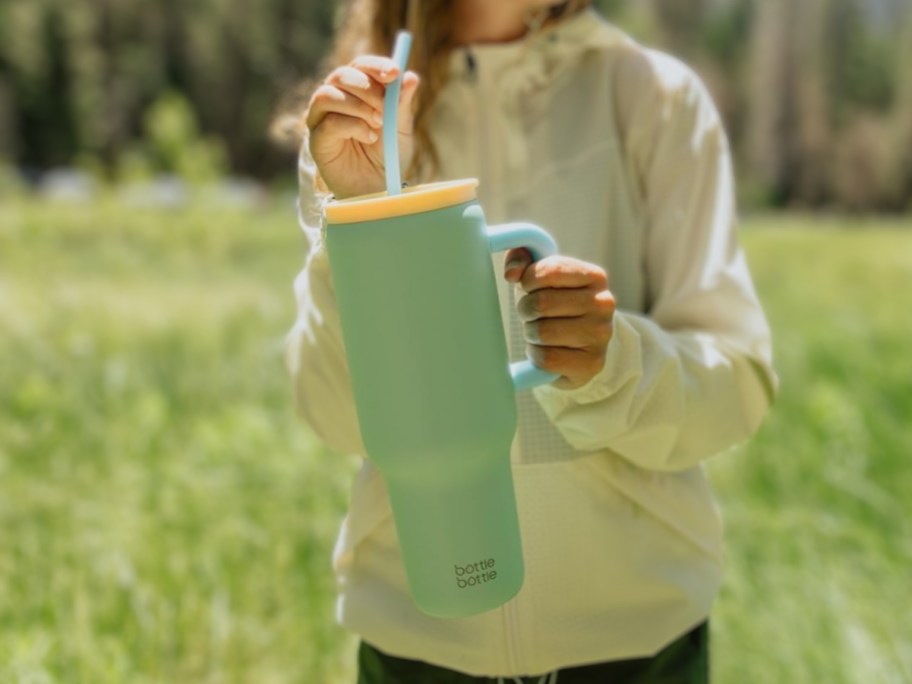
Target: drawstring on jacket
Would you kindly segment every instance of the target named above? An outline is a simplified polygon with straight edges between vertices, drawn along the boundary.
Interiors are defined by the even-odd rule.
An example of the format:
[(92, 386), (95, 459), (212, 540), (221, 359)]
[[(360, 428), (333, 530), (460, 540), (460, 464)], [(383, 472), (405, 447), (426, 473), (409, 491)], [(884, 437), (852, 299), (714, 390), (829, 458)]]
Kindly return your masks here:
[[(539, 679), (538, 684), (557, 684), (558, 680), (558, 670), (545, 674)], [(512, 677), (513, 682), (516, 684), (524, 684), (523, 679), (519, 677)], [(497, 684), (506, 684), (506, 679), (502, 677), (497, 677)]]

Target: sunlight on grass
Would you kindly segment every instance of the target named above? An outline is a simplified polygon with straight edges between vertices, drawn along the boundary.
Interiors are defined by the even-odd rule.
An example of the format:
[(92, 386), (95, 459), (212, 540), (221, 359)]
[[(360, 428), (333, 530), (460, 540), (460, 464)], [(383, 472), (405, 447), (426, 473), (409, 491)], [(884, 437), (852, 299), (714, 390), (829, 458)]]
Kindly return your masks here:
[[(356, 463), (325, 451), (294, 416), (282, 356), (283, 338), (295, 315), (290, 284), (304, 257), (291, 202), (256, 213), (206, 210), (129, 212), (112, 205), (59, 207), (18, 204), (0, 206), (0, 612), (0, 682), (174, 683), (352, 682), (354, 638), (336, 626), (330, 555)], [(718, 682), (844, 684), (912, 681), (912, 621), (905, 606), (912, 555), (912, 470), (908, 465), (912, 322), (906, 310), (912, 274), (912, 227), (877, 222), (849, 232), (841, 222), (773, 218), (750, 221), (742, 237), (773, 327), (782, 389), (775, 411), (751, 444), (712, 460), (710, 469), (727, 522), (729, 552), (727, 582), (713, 619), (713, 667)]]
[(716, 672), (722, 682), (906, 682), (912, 680), (912, 619), (902, 607), (908, 594), (908, 568), (912, 566), (912, 509), (908, 498), (912, 477), (905, 455), (912, 438), (908, 417), (912, 404), (912, 357), (906, 351), (912, 332), (906, 296), (912, 283), (912, 233), (895, 225), (770, 219), (754, 224), (744, 237), (754, 275), (774, 331), (777, 367), (783, 383), (775, 409), (757, 437), (744, 449), (712, 460), (711, 471), (724, 511), (728, 533), (729, 573), (714, 627)]

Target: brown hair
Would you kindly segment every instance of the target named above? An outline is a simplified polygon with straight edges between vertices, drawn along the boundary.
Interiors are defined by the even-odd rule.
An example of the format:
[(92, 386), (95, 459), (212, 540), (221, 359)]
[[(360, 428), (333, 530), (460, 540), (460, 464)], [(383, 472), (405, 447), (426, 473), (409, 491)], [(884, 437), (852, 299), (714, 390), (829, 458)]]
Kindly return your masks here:
[[(407, 67), (421, 75), (422, 83), (416, 95), (414, 131), (416, 152), (407, 176), (411, 176), (420, 170), (435, 170), (439, 162), (428, 131), (428, 115), (448, 76), (447, 70), (449, 54), (456, 47), (451, 30), (453, 25), (457, 0), (349, 0), (342, 23), (337, 33), (332, 51), (324, 61), (322, 71), (324, 75), (362, 54), (390, 54), (397, 32), (406, 27), (414, 38)], [(565, 0), (543, 10), (540, 27), (580, 11), (590, 4), (591, 0)]]

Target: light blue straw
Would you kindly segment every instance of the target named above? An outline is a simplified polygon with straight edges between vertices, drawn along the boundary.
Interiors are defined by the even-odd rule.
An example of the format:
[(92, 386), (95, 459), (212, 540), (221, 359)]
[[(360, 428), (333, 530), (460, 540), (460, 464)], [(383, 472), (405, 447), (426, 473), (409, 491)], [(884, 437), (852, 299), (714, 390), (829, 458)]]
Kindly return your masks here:
[(405, 72), (412, 39), (410, 33), (406, 31), (400, 31), (396, 37), (392, 58), (399, 68), (399, 75), (394, 81), (387, 85), (384, 101), (383, 126), (383, 137), (385, 172), (388, 195), (396, 195), (401, 193), (401, 179), (398, 144), (398, 107), (402, 77)]

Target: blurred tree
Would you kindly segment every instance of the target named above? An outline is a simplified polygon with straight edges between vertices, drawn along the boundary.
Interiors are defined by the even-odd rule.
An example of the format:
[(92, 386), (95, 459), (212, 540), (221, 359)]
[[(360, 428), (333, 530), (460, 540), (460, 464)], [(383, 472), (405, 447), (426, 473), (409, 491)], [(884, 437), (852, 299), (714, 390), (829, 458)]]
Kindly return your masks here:
[(35, 45), (42, 55), (32, 78), (23, 78), (14, 71), (12, 79), (14, 100), (18, 103), (16, 122), (19, 132), (18, 148), (30, 151), (30, 163), (37, 167), (45, 167), (64, 163), (76, 153), (80, 145), (72, 102), (72, 81), (68, 55), (69, 43), (61, 13), (55, 6), (40, 16), (36, 26)]
[(167, 90), (183, 92), (197, 112), (203, 129), (224, 138), (233, 171), (268, 176), (288, 166), (287, 158), (268, 144), (267, 129), (276, 103), (282, 93), (314, 71), (331, 38), (336, 3), (313, 0), (198, 0), (192, 3), (174, 0), (0, 0), (0, 146), (0, 154), (23, 166), (45, 167), (72, 162), (80, 153), (96, 156), (112, 169), (121, 151), (143, 134), (143, 113)]
[(836, 206), (854, 210), (897, 209), (909, 199), (908, 189), (899, 181), (903, 146), (897, 145), (894, 118), (903, 121), (912, 116), (912, 110), (897, 97), (902, 81), (897, 70), (901, 21), (877, 24), (869, 20), (869, 7), (860, 0), (806, 0), (800, 4), (783, 0), (768, 0), (759, 5), (752, 38), (751, 75), (749, 91), (748, 160), (756, 181), (766, 189), (766, 199), (775, 205)]
[(912, 209), (912, 9), (907, 8), (901, 43), (901, 48), (896, 51), (899, 88), (897, 94), (897, 102), (894, 111), (894, 122), (897, 157), (897, 169), (899, 193), (898, 202), (903, 209)]
[(707, 0), (652, 0), (652, 8), (663, 38), (663, 44), (671, 51), (683, 57), (693, 54), (700, 48), (700, 38), (706, 20), (708, 5)]
[(699, 41), (703, 52), (696, 64), (714, 95), (730, 136), (735, 141), (740, 141), (744, 138), (749, 91), (744, 86), (749, 66), (751, 34), (754, 25), (755, 3), (751, 0), (737, 0), (717, 5), (707, 13), (701, 28)]
[(756, 173), (757, 181), (767, 188), (768, 200), (776, 205), (789, 201), (794, 184), (793, 172), (796, 162), (792, 154), (795, 147), (793, 139), (797, 128), (794, 40), (793, 34), (799, 6), (790, 0), (767, 0), (760, 5), (752, 42), (752, 75), (750, 86), (749, 104), (751, 113), (749, 158)]
[[(273, 117), (280, 108), (299, 111), (331, 38), (339, 0), (193, 0), (0, 0), (0, 158), (34, 170), (75, 162), (108, 169), (112, 176), (164, 169), (219, 169), (265, 177), (291, 173), (290, 154), (269, 142), (282, 139), (291, 120)], [(771, 204), (896, 210), (908, 205), (912, 196), (912, 14), (909, 0), (594, 0), (597, 8), (637, 39), (681, 56), (701, 74), (712, 92), (729, 132), (745, 194)], [(194, 124), (184, 129), (194, 163), (163, 156), (148, 121), (162, 117), (162, 109), (175, 111), (188, 102)], [(214, 146), (207, 136), (218, 136), (223, 144)]]
[(195, 111), (183, 95), (175, 91), (163, 93), (150, 108), (144, 118), (144, 152), (152, 162), (150, 166), (175, 174), (191, 182), (203, 183), (216, 180), (225, 174), (227, 169), (224, 149), (219, 138), (202, 136)]

